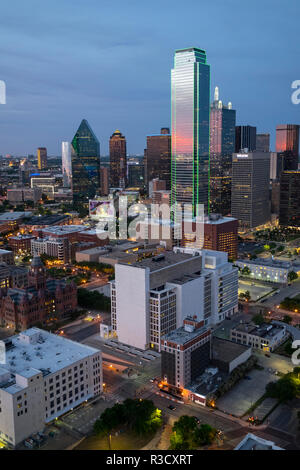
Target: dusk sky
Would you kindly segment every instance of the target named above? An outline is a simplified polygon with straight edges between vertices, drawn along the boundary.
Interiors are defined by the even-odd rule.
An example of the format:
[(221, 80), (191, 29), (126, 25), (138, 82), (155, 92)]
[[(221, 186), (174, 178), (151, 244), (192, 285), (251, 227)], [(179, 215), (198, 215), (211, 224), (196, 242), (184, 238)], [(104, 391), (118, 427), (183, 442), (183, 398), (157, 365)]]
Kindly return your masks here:
[(208, 62), (211, 66), (211, 95), (216, 84), (220, 87), (220, 98), (226, 103), (230, 100), (237, 111), (237, 124), (257, 125), (258, 132), (271, 132), (273, 150), (276, 124), (285, 123), (300, 124), (300, 106), (291, 103), (291, 82), (300, 78), (300, 45), (299, 36), (300, 4), (299, 0), (128, 0), (11, 0), (1, 4), (0, 19), (0, 52), (1, 56), (0, 79), (7, 83), (7, 105), (0, 105), (0, 154), (25, 155), (36, 152), (37, 147), (46, 146), (50, 155), (61, 155), (61, 141), (72, 139), (82, 119), (86, 117), (100, 142), (101, 155), (108, 154), (108, 139), (117, 127), (126, 136), (128, 154), (142, 154), (146, 144), (146, 134), (159, 133), (161, 127), (170, 126), (170, 74), (175, 49), (195, 46), (206, 50)]

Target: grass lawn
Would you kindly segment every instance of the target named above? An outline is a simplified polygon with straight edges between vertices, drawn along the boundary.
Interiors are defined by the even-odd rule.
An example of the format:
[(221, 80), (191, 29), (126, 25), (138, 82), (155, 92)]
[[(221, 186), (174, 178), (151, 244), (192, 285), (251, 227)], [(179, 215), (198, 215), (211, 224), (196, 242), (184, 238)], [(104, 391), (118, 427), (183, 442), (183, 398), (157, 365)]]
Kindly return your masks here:
[[(111, 434), (111, 450), (136, 450), (140, 449), (146, 445), (155, 435), (155, 433), (152, 433), (146, 436), (139, 436), (135, 434), (129, 432), (125, 432), (117, 436)], [(109, 450), (109, 442), (107, 436), (103, 437), (99, 437), (95, 435), (91, 435), (93, 436), (88, 437), (77, 446), (74, 450)]]

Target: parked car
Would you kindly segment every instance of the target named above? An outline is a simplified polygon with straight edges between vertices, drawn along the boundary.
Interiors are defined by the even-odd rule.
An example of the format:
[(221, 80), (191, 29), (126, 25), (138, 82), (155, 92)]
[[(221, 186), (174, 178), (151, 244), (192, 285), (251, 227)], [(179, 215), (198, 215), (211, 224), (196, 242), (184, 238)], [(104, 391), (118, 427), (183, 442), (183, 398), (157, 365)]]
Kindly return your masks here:
[(172, 411), (176, 410), (176, 407), (172, 405), (169, 405), (168, 408), (169, 409)]
[(29, 438), (25, 440), (24, 443), (25, 447), (30, 448), (34, 448), (35, 446), (36, 445), (34, 440), (30, 438)]
[(197, 416), (193, 416), (193, 417), (198, 425), (202, 422), (200, 420)]

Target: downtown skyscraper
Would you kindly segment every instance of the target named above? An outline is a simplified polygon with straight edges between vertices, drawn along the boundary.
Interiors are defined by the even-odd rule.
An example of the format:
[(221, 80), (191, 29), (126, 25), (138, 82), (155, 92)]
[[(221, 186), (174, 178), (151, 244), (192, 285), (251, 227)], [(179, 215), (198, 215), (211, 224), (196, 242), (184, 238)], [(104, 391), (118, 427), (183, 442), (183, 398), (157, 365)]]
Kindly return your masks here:
[(276, 128), (276, 151), (279, 155), (282, 161), (282, 170), (298, 170), (299, 152), (299, 125), (291, 124), (285, 124), (283, 125), (278, 125)]
[(71, 150), (71, 146), (70, 142), (62, 142), (62, 164), (63, 182), (63, 186), (67, 188), (71, 188), (72, 178), (72, 169)]
[(118, 129), (112, 135), (109, 142), (110, 162), (110, 187), (115, 188), (120, 188), (124, 189), (127, 184), (127, 164), (126, 143), (126, 139)]
[(174, 67), (171, 72), (171, 95), (172, 143), (171, 178), (172, 204), (190, 204), (194, 216), (197, 204), (204, 204), (205, 211), (209, 211), (209, 118), (210, 96), (210, 67), (207, 63), (205, 50), (196, 48), (179, 49), (175, 52)]
[(47, 168), (47, 149), (44, 147), (39, 147), (37, 150), (38, 169), (41, 170), (43, 170)]
[(98, 140), (87, 121), (83, 119), (72, 141), (71, 146), (72, 174), (72, 183), (73, 197), (74, 201), (79, 200), (87, 202), (91, 198), (98, 194), (100, 189), (100, 145)]
[(145, 176), (145, 183), (148, 192), (150, 181), (156, 178), (165, 181), (167, 190), (171, 190), (171, 136), (169, 128), (161, 128), (161, 133), (159, 134), (147, 136), (147, 147), (144, 154)]
[(214, 213), (219, 213), (223, 215), (228, 215), (231, 211), (231, 186), (232, 164), (232, 155), (235, 149), (235, 134), (236, 112), (232, 107), (231, 101), (226, 106), (219, 98), (219, 88), (215, 87), (214, 100), (211, 105), (210, 114), (210, 211)]

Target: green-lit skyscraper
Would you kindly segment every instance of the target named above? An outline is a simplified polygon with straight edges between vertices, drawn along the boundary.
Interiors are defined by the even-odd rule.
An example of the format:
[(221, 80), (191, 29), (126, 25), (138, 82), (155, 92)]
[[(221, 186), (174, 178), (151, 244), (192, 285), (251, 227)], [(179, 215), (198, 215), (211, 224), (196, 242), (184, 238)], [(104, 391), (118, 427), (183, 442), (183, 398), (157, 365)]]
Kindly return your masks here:
[(92, 198), (97, 194), (99, 194), (100, 184), (100, 145), (98, 140), (88, 123), (85, 119), (83, 119), (72, 141), (71, 149), (72, 167), (72, 187), (74, 200), (88, 201), (88, 199)]
[(195, 214), (196, 204), (204, 204), (205, 210), (209, 211), (209, 124), (210, 102), (210, 67), (206, 61), (206, 54), (204, 50), (196, 48), (179, 49), (175, 52), (174, 67), (171, 72), (172, 134), (172, 204), (191, 204), (193, 208), (193, 214)]

